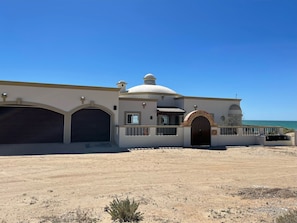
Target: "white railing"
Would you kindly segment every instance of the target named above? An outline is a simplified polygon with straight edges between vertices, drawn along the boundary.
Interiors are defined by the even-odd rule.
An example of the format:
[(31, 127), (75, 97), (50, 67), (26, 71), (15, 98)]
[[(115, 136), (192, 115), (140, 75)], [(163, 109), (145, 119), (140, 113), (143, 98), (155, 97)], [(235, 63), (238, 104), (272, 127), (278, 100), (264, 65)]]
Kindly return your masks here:
[(130, 126), (125, 128), (125, 135), (130, 136), (148, 136), (150, 133), (150, 128), (148, 127)]
[(260, 134), (260, 129), (257, 127), (243, 127), (242, 130), (242, 135), (249, 136), (255, 136)]
[(253, 126), (231, 126), (233, 127), (227, 126), (220, 126), (222, 127), (218, 127), (221, 136), (222, 135), (237, 135), (248, 136), (267, 135), (280, 134), (282, 133), (281, 129), (283, 128), (279, 127), (271, 127)]
[(238, 128), (236, 127), (223, 127), (221, 128), (220, 129), (220, 135), (237, 135), (238, 133)]
[(265, 127), (264, 130), (264, 134), (266, 135), (279, 134), (280, 132), (279, 133), (279, 128), (277, 127)]
[(150, 126), (126, 126), (125, 129), (125, 135), (128, 136), (147, 136), (151, 134), (151, 128), (155, 128), (155, 135), (161, 136), (172, 135), (177, 135), (177, 128), (176, 126), (172, 127), (166, 126), (158, 126), (154, 127)]
[(156, 135), (177, 135), (177, 127), (171, 127), (165, 126), (167, 127), (157, 127), (156, 130)]
[[(219, 127), (219, 134), (222, 135), (230, 135), (237, 136), (235, 135), (249, 136), (266, 135), (279, 134), (281, 133), (280, 129), (282, 128), (278, 127), (268, 127), (246, 126), (235, 126), (229, 127), (223, 126), (225, 127)], [(147, 136), (151, 134), (151, 128), (154, 128), (155, 130), (154, 134), (160, 136), (173, 135), (177, 135), (177, 130), (178, 126), (125, 126), (125, 135), (130, 136)]]
[[(129, 147), (140, 146), (144, 147), (159, 146), (191, 146), (191, 127), (178, 126), (174, 125), (168, 125), (164, 126), (158, 125), (149, 125), (145, 126), (137, 125), (127, 125), (123, 126), (117, 126), (117, 134), (120, 147)], [(211, 146), (232, 145), (244, 145), (263, 144), (267, 143), (264, 139), (268, 136), (282, 134), (282, 128), (280, 127), (247, 126), (221, 126), (217, 127), (211, 127)], [(261, 142), (258, 140), (262, 140)]]
[(117, 126), (118, 138), (120, 147), (135, 147), (135, 146), (139, 147), (172, 146), (184, 146), (184, 127), (180, 126), (162, 126), (158, 125), (142, 126), (138, 126), (126, 125), (124, 126)]

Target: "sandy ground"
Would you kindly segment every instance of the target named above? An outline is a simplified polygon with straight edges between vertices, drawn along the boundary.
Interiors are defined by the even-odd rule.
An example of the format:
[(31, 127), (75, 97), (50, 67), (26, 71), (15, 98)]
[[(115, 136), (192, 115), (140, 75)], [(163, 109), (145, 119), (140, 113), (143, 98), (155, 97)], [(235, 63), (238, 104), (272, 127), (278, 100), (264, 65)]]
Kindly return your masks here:
[(26, 156), (0, 156), (0, 222), (47, 222), (55, 216), (61, 218), (67, 214), (81, 210), (99, 218), (101, 222), (111, 222), (110, 215), (104, 211), (104, 207), (115, 198), (133, 198), (140, 203), (139, 209), (144, 215), (144, 222), (160, 222), (164, 223), (191, 222), (272, 222), (275, 217), (285, 212), (289, 209), (297, 207), (297, 146), (262, 147), (230, 147), (226, 150), (210, 150), (175, 148), (167, 148), (144, 150), (134, 150), (130, 152), (107, 154), (40, 155)]

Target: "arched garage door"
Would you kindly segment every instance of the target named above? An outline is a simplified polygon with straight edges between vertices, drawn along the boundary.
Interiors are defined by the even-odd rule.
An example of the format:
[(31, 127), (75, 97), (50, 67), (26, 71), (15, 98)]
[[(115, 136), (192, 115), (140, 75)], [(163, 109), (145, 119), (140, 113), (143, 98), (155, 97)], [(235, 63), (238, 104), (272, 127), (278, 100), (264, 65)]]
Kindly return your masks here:
[(82, 109), (76, 112), (72, 115), (71, 128), (71, 142), (80, 142), (103, 141), (110, 141), (110, 115), (107, 113), (99, 109), (95, 109), (89, 108), (91, 109)]
[(25, 107), (0, 107), (0, 144), (9, 144), (32, 143), (46, 143), (63, 142), (63, 130), (64, 120), (63, 115), (46, 109), (41, 108)]

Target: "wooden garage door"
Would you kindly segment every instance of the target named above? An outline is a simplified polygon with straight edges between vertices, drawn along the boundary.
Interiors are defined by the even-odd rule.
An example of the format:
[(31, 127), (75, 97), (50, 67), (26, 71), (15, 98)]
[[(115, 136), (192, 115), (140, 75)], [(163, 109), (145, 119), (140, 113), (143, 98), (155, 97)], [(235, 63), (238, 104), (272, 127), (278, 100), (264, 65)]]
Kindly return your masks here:
[(24, 107), (0, 107), (0, 144), (9, 144), (32, 143), (44, 143), (63, 142), (63, 130), (64, 120), (63, 115), (52, 111), (40, 108)]
[(99, 109), (82, 109), (72, 114), (71, 135), (71, 142), (81, 142), (102, 141), (110, 141), (110, 115), (107, 113)]

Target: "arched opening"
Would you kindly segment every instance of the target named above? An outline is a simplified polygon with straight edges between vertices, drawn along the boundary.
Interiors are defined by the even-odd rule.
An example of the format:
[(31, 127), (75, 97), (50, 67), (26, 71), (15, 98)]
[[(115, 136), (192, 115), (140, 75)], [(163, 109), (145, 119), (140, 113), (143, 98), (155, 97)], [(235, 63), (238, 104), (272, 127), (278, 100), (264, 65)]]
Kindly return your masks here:
[(110, 141), (110, 115), (104, 111), (97, 108), (84, 108), (79, 110), (72, 114), (71, 127), (71, 142), (83, 142), (106, 141)]
[(63, 142), (64, 117), (62, 114), (43, 108), (24, 106), (0, 106), (0, 144), (12, 144), (35, 143), (52, 143)]
[(198, 145), (206, 145), (210, 146), (211, 144), (211, 128), (210, 123), (207, 118), (206, 118), (202, 116), (198, 116), (192, 121), (191, 126), (191, 145), (195, 146)]

